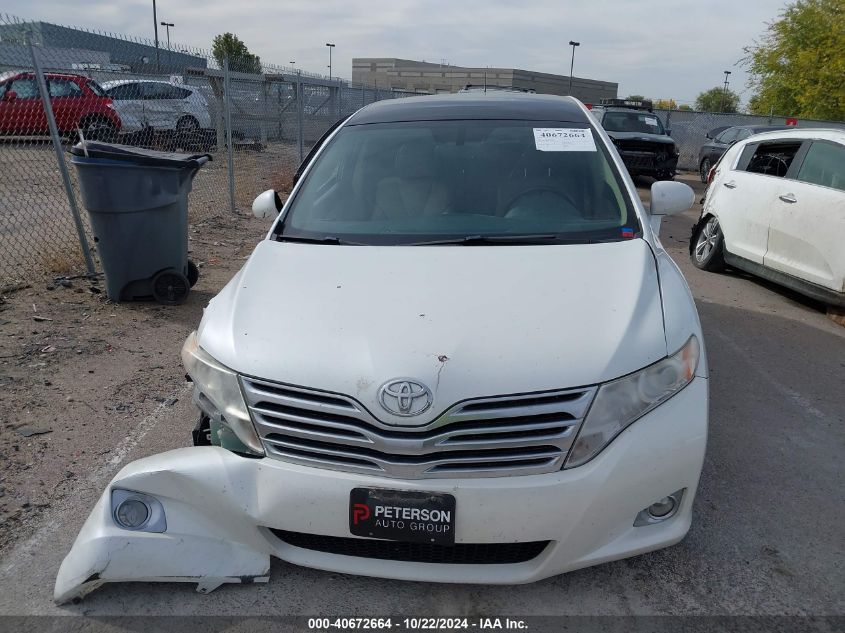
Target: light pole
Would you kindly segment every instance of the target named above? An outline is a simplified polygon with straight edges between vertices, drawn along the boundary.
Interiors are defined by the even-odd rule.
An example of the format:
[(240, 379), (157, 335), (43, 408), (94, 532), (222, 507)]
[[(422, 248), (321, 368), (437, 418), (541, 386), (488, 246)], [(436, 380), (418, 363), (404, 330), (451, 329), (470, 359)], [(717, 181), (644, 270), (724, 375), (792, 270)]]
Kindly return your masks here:
[(170, 45), (169, 28), (175, 26), (175, 24), (162, 21), (162, 22), (159, 24), (166, 27), (167, 39), (167, 44), (168, 52), (170, 49)]
[(157, 28), (158, 24), (156, 13), (156, 4), (155, 0), (153, 0), (153, 12), (154, 30), (154, 34), (156, 53), (156, 68), (157, 72), (160, 71), (159, 49), (158, 32)]
[(725, 70), (724, 73), (725, 74), (724, 87), (722, 98), (722, 102), (720, 112), (724, 112), (726, 97), (727, 99), (727, 93), (729, 77), (732, 71)]
[(572, 84), (574, 63), (575, 47), (580, 46), (580, 42), (573, 41), (569, 41), (569, 45), (572, 46), (572, 51), (570, 71), (569, 84), (569, 94), (571, 97), (572, 91)]
[(329, 72), (329, 79), (331, 82), (332, 74), (332, 50), (335, 46), (335, 44), (331, 43), (327, 43), (325, 44), (329, 49), (329, 66), (328, 64)]

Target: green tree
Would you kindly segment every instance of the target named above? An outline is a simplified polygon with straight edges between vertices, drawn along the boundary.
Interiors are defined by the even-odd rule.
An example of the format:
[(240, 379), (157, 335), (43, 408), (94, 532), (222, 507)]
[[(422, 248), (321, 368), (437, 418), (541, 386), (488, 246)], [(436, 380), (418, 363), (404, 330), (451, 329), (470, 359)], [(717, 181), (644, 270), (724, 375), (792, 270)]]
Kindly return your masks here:
[(244, 42), (235, 35), (229, 32), (215, 36), (212, 45), (212, 54), (222, 69), (224, 58), (229, 57), (229, 66), (232, 71), (239, 72), (257, 74), (261, 73), (261, 66), (260, 57), (251, 53), (250, 52)]
[(730, 90), (725, 91), (725, 88), (717, 86), (701, 93), (697, 96), (695, 103), (695, 109), (699, 111), (737, 113), (740, 99), (739, 95)]
[(745, 49), (747, 56), (744, 60), (751, 76), (749, 84), (756, 91), (749, 104), (752, 113), (768, 115), (772, 110), (777, 114), (820, 119), (845, 120), (845, 2), (841, 0), (798, 0), (786, 6), (778, 20), (771, 23), (761, 41)]
[(693, 109), (690, 105), (686, 104), (681, 104), (678, 109), (682, 111), (692, 111)]
[(642, 95), (630, 95), (625, 99), (633, 101), (642, 101), (646, 98)]
[(653, 101), (653, 107), (657, 109), (662, 109), (673, 110), (678, 109), (676, 102), (671, 98), (669, 99), (658, 99)]

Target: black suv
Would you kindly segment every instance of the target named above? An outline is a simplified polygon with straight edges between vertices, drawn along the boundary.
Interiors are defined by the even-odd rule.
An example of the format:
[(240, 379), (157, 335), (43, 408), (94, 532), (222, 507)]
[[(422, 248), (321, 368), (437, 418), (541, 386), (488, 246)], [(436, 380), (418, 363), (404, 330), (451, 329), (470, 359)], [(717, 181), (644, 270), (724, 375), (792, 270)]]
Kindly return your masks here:
[(675, 176), (679, 153), (674, 142), (658, 117), (653, 112), (652, 103), (646, 100), (640, 101), (617, 99), (604, 99), (599, 106), (593, 107), (593, 112), (613, 142), (631, 176), (644, 175), (651, 176), (659, 180), (670, 180)]

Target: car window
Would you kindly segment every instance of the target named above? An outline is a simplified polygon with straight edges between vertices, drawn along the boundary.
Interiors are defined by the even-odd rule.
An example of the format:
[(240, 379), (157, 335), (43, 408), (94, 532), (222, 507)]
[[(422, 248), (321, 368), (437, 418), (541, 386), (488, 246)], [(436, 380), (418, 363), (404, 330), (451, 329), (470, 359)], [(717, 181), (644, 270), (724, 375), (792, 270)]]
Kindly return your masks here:
[(48, 90), (51, 97), (78, 97), (82, 96), (82, 91), (80, 87), (77, 83), (68, 80), (56, 79), (50, 79), (48, 82)]
[(142, 92), (145, 99), (167, 100), (168, 99), (180, 99), (182, 98), (178, 88), (169, 84), (149, 82), (144, 82), (142, 85)]
[(173, 98), (182, 99), (186, 99), (192, 95), (192, 91), (180, 87), (172, 86), (171, 88), (175, 94)]
[(800, 181), (837, 189), (845, 191), (845, 146), (822, 141), (814, 141), (810, 146), (796, 177)]
[(744, 170), (749, 172), (778, 177), (784, 177), (802, 144), (801, 140), (794, 141), (777, 141), (758, 144), (754, 150)]
[(0, 99), (2, 99), (6, 91), (8, 84), (8, 82), (0, 84)]
[(115, 101), (130, 100), (136, 100), (141, 99), (141, 94), (140, 85), (137, 83), (129, 83), (112, 87), (107, 90), (107, 94)]
[(715, 140), (721, 143), (728, 144), (736, 140), (737, 136), (737, 128), (728, 128), (718, 135)]
[(736, 140), (739, 141), (744, 140), (752, 135), (752, 131), (746, 128), (740, 128), (737, 133)]
[(16, 93), (18, 99), (37, 98), (39, 97), (39, 92), (35, 80), (32, 78), (21, 78), (13, 81), (10, 89)]
[(607, 111), (603, 119), (602, 124), (606, 131), (644, 133), (653, 134), (664, 134), (664, 130), (662, 124), (657, 116), (650, 112), (636, 111)]
[[(477, 120), (449, 120), (344, 126), (314, 160), (285, 218), (282, 235), (315, 238), (344, 238), (359, 243), (392, 245), (476, 236), (554, 235), (561, 239), (613, 241), (630, 238), (640, 231), (639, 223), (616, 170), (601, 141), (585, 123)], [(544, 140), (538, 136), (547, 128), (569, 128), (578, 139), (575, 151), (539, 150)]]

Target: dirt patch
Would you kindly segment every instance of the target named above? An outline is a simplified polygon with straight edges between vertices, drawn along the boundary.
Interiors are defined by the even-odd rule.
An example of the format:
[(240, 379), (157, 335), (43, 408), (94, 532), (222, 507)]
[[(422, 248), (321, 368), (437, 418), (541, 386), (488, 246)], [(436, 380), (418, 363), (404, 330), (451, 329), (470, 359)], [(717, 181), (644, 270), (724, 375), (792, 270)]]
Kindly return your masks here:
[[(200, 278), (185, 304), (172, 308), (144, 302), (115, 304), (106, 299), (102, 281), (93, 283), (83, 278), (35, 282), (0, 298), (0, 538), (0, 551), (31, 530), (44, 510), (74, 492), (75, 482), (109, 457), (145, 418), (161, 407), (172, 406), (179, 397), (187, 397), (179, 353), (183, 340), (199, 323), (204, 306), (237, 271), (268, 229), (268, 224), (248, 217), (218, 216), (190, 225), (190, 257), (200, 265)], [(189, 445), (193, 420), (184, 420), (184, 445)]]

